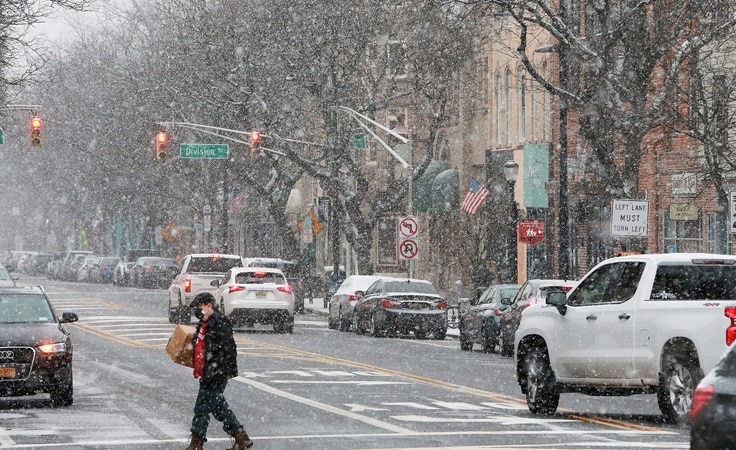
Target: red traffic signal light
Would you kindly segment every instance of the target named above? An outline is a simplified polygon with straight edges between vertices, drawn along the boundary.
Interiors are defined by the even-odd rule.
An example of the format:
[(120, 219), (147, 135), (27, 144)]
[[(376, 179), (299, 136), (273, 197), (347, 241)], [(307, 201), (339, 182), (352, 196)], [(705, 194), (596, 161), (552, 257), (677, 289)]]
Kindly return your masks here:
[(169, 138), (166, 132), (160, 131), (156, 136), (156, 159), (158, 160), (165, 161), (167, 156), (168, 146), (169, 142)]
[(41, 147), (41, 138), (42, 120), (37, 116), (32, 116), (30, 123), (30, 145), (33, 147)]
[(261, 143), (262, 137), (259, 131), (252, 131), (250, 134), (250, 151), (252, 156), (259, 148)]

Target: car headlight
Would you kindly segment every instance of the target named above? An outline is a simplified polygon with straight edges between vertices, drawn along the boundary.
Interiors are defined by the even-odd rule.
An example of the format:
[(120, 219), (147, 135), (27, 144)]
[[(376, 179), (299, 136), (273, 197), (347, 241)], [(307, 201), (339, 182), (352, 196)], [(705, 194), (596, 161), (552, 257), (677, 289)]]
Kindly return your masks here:
[(38, 346), (38, 350), (43, 353), (48, 354), (57, 353), (61, 353), (66, 352), (66, 345), (63, 341), (59, 343), (51, 343), (43, 344)]

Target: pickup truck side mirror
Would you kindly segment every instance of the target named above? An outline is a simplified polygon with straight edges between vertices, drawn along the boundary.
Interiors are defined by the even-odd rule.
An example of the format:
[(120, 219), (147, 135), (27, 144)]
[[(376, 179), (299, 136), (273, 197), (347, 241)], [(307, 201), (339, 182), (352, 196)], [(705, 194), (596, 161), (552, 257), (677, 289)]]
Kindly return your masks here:
[(554, 306), (557, 308), (561, 315), (566, 315), (567, 295), (564, 291), (553, 291), (548, 294), (546, 301), (547, 304)]

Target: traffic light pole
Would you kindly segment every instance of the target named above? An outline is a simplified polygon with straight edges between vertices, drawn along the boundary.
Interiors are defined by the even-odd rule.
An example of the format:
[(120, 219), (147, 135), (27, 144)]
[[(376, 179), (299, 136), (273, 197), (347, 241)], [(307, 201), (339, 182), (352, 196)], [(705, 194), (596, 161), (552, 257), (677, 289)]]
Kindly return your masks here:
[[(166, 127), (179, 127), (196, 131), (206, 134), (215, 136), (234, 142), (250, 145), (250, 141), (243, 140), (220, 134), (219, 132), (226, 132), (235, 133), (248, 136), (252, 131), (237, 130), (186, 122), (157, 122), (158, 125)], [(287, 155), (282, 152), (264, 147), (261, 145), (258, 149), (283, 156)], [(287, 139), (278, 138), (285, 141), (291, 141)], [(262, 137), (270, 137), (266, 135), (262, 135)]]

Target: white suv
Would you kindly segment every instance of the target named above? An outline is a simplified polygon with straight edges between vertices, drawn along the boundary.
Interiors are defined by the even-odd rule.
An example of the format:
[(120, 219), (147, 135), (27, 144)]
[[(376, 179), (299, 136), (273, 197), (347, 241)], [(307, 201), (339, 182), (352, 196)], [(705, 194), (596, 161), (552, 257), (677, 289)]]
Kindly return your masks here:
[(219, 307), (231, 320), (234, 326), (246, 326), (251, 327), (256, 323), (273, 325), (274, 331), (281, 333), (293, 333), (294, 319), (294, 296), (291, 288), (283, 272), (279, 269), (259, 267), (232, 268), (220, 279), (214, 280), (211, 284), (217, 287), (214, 294)]

